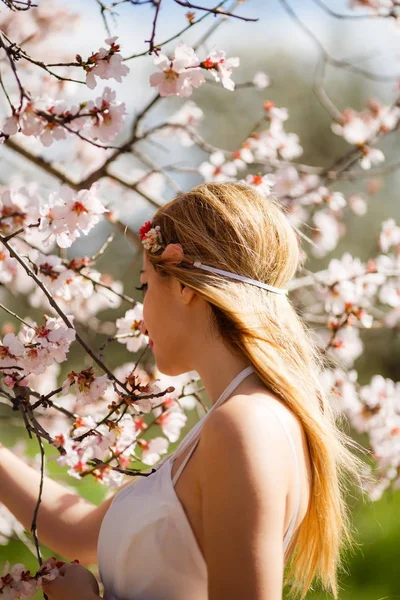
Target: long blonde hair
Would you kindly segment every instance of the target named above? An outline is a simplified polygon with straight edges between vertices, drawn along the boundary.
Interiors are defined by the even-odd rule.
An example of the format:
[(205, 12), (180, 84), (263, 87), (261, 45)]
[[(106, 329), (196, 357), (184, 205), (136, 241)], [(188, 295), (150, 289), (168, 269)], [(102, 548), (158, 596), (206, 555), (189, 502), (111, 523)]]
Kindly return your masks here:
[[(315, 340), (287, 297), (265, 291), (257, 287), (189, 267), (183, 263), (176, 265), (163, 261), (159, 252), (146, 254), (158, 272), (177, 277), (181, 283), (193, 289), (211, 305), (216, 328), (226, 343), (246, 357), (264, 384), (286, 404), (301, 421), (309, 445), (312, 473), (310, 502), (305, 517), (301, 523), (285, 576), (293, 595), (304, 597), (314, 581), (318, 581), (337, 598), (338, 591), (338, 568), (342, 563), (343, 551), (354, 543), (345, 495), (345, 487), (350, 475), (357, 477), (361, 461), (348, 447), (356, 445), (337, 426), (331, 404), (325, 395), (318, 375), (324, 367), (324, 360)], [(164, 244), (177, 243), (182, 245), (185, 257), (221, 269), (243, 275), (279, 287), (286, 287), (305, 258), (297, 236), (279, 203), (271, 197), (266, 199), (250, 186), (236, 182), (202, 184), (166, 204), (154, 214), (152, 224), (160, 226)]]

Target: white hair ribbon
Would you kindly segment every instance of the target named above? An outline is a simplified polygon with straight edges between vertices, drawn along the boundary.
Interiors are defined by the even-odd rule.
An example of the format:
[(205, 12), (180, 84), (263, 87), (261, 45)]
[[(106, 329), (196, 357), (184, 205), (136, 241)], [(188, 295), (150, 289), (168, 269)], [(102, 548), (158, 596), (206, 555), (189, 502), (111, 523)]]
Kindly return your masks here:
[(288, 289), (278, 288), (270, 285), (247, 277), (205, 265), (198, 261), (193, 262), (193, 266), (204, 270), (212, 272), (234, 279), (247, 283), (251, 284), (266, 290), (279, 294), (284, 295), (288, 295)]

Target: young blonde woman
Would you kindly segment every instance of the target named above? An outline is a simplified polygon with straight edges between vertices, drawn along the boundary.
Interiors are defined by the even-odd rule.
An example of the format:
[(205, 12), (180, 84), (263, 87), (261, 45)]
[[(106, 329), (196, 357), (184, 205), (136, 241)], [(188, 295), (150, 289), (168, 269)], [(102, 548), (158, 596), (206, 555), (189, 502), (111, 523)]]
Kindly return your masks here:
[[(47, 478), (38, 523), (40, 540), (61, 555), (88, 565), (98, 561), (106, 600), (281, 600), (285, 581), (290, 582), (292, 591), (304, 596), (315, 579), (337, 597), (337, 575), (343, 549), (351, 538), (343, 487), (344, 475), (355, 474), (359, 464), (348, 448), (348, 440), (337, 427), (317, 376), (323, 364), (314, 344), (285, 291), (304, 257), (293, 229), (276, 200), (262, 198), (252, 187), (239, 183), (213, 183), (200, 185), (163, 206), (140, 231), (145, 249), (141, 281), (144, 294), (142, 332), (148, 335), (159, 371), (172, 376), (193, 370), (199, 373), (213, 407), (185, 437), (175, 452), (158, 463), (156, 473), (130, 481), (111, 499), (96, 507)], [(0, 450), (0, 498), (29, 529), (38, 489), (39, 475), (4, 448)], [(92, 600), (99, 597), (97, 583), (83, 566), (65, 565), (60, 578), (44, 586), (50, 600)]]

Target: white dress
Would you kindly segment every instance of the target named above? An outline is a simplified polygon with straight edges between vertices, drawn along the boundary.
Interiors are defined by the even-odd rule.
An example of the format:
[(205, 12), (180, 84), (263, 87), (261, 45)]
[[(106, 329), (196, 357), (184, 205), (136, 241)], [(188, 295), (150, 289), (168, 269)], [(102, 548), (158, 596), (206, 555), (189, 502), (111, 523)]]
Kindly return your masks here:
[[(254, 371), (248, 366), (236, 376), (212, 407), (188, 433), (174, 452), (156, 465), (156, 472), (136, 479), (116, 494), (102, 522), (98, 543), (98, 560), (100, 577), (104, 585), (104, 600), (207, 600), (207, 569), (205, 561), (184, 510), (175, 492), (175, 484), (196, 446), (204, 422), (208, 415), (225, 401), (244, 378)], [(293, 451), (296, 465), (297, 497), (294, 513), (283, 540), (284, 552), (291, 539), (300, 503), (300, 487), (299, 468), (294, 444), (289, 431), (278, 411), (271, 409), (285, 430)], [(173, 461), (192, 443), (191, 448), (172, 480), (171, 473)]]

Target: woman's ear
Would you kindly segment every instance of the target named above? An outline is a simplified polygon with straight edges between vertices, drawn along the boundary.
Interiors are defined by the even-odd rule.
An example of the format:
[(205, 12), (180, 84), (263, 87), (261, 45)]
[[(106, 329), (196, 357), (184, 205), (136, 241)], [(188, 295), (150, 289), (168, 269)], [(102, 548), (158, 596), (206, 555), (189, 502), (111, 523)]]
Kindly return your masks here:
[(197, 295), (195, 291), (192, 289), (180, 283), (181, 288), (180, 295), (181, 300), (184, 305), (189, 305)]

